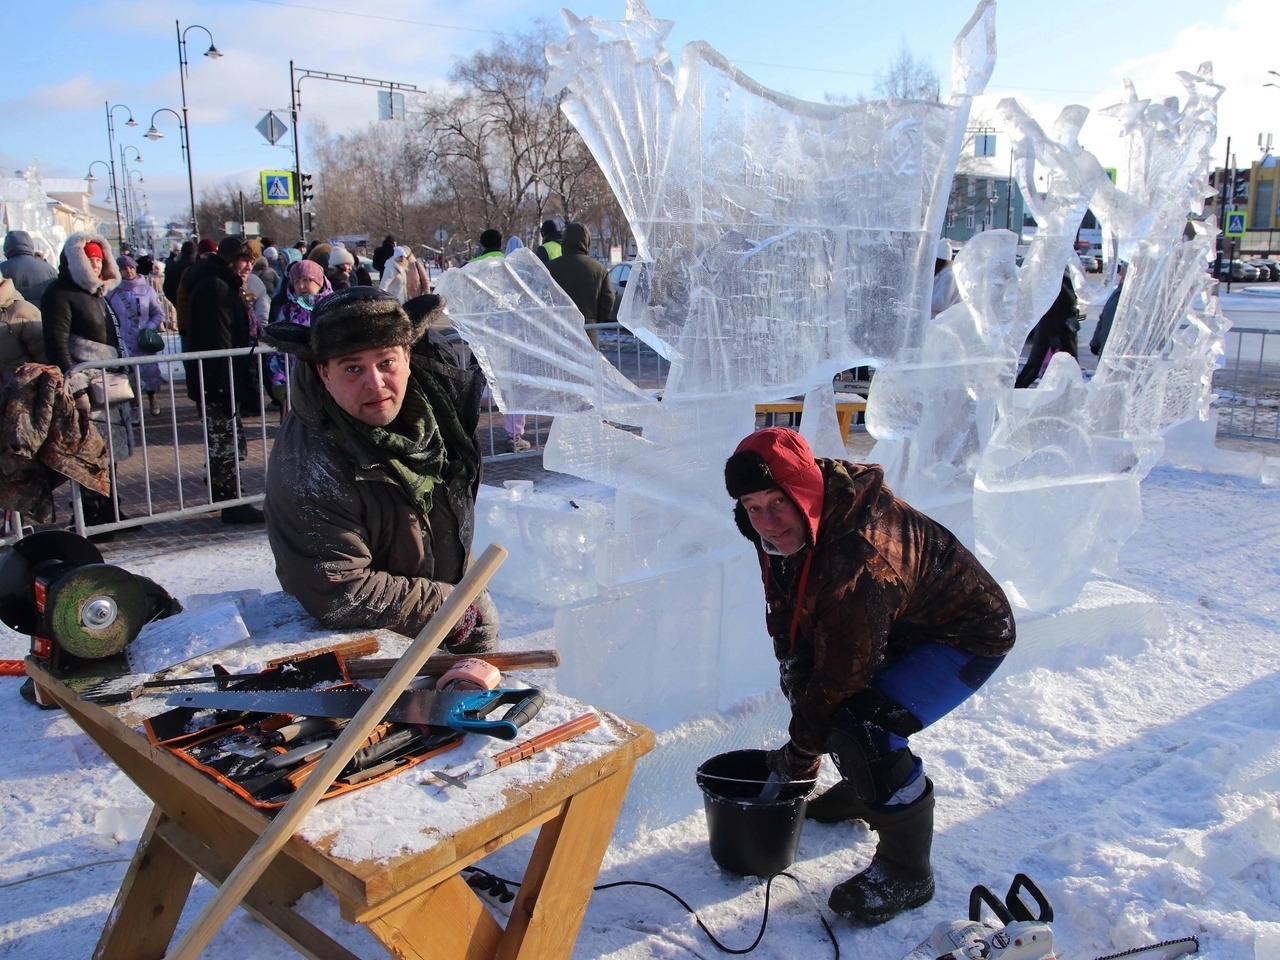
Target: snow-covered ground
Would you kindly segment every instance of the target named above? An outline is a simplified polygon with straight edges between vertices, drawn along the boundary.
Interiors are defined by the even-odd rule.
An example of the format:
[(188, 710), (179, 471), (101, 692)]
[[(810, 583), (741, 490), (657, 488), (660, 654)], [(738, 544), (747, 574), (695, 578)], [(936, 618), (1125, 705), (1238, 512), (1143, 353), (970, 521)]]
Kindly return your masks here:
[[(1164, 464), (1143, 483), (1143, 523), (1123, 550), (1116, 582), (1155, 600), (1168, 623), (1168, 633), (1120, 640), (1086, 632), (1050, 646), (1024, 642), (992, 681), (962, 708), (913, 740), (937, 786), (936, 900), (873, 930), (832, 918), (824, 903), (830, 887), (867, 863), (875, 840), (861, 825), (806, 825), (791, 879), (774, 881), (767, 931), (754, 956), (784, 958), (835, 956), (818, 917), (826, 914), (846, 958), (897, 960), (939, 921), (964, 917), (970, 886), (982, 882), (1001, 893), (1018, 870), (1035, 878), (1053, 903), (1059, 956), (1084, 958), (1191, 933), (1214, 960), (1277, 960), (1280, 948), (1280, 488), (1232, 475), (1184, 470)], [(0, 679), (0, 957), (88, 957), (95, 944), (149, 808), (140, 792), (61, 713), (37, 711), (18, 698), (16, 679)], [(758, 930), (765, 899), (763, 882), (724, 874), (709, 857), (705, 816), (698, 811), (608, 851), (599, 881), (642, 880), (664, 884), (686, 899), (729, 947), (748, 946)], [(594, 894), (573, 956), (580, 958), (711, 957), (717, 952), (680, 905), (655, 891), (625, 886)], [(182, 549), (156, 556), (125, 547), (108, 550), (107, 561), (155, 578), (187, 603), (277, 588), (265, 536), (228, 548)], [(203, 955), (214, 960), (256, 960), (287, 955), (288, 948), (243, 912), (235, 913)], [(299, 909), (362, 957), (383, 955), (370, 936), (341, 922), (335, 899), (319, 890), (304, 898)], [(498, 596), (510, 645), (546, 645), (550, 617), (528, 604)], [(517, 878), (531, 845), (523, 840), (480, 863), (497, 874)], [(0, 657), (22, 657), (28, 641), (0, 627)], [(188, 923), (212, 893), (200, 883), (183, 918)]]

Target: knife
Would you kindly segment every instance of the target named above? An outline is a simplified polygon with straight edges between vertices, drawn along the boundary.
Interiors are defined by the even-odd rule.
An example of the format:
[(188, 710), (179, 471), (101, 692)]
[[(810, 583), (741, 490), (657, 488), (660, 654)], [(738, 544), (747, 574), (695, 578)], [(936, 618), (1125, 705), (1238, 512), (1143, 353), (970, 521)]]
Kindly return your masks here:
[[(384, 716), (384, 721), (447, 727), (464, 732), (478, 732), (501, 739), (515, 739), (520, 728), (536, 716), (543, 702), (543, 693), (535, 688), (499, 688), (494, 690), (462, 691), (408, 690), (397, 698)], [(208, 691), (174, 694), (165, 701), (169, 706), (269, 713), (284, 713), (309, 717), (353, 718), (374, 691), (357, 688), (324, 691)], [(501, 717), (490, 717), (501, 706), (509, 707)]]

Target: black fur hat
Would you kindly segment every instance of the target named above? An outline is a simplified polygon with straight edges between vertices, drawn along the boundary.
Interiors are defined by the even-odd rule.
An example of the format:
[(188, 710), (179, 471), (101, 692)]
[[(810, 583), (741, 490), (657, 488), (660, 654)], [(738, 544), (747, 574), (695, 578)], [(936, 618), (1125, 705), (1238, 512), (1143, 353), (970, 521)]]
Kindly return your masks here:
[(741, 451), (730, 456), (726, 462), (724, 471), (726, 489), (730, 496), (736, 500), (745, 495), (773, 488), (779, 486), (768, 465), (761, 455), (754, 451)]
[(394, 296), (372, 287), (354, 286), (339, 291), (321, 300), (312, 311), (310, 327), (284, 322), (271, 323), (261, 332), (264, 341), (309, 363), (321, 363), (328, 359), (376, 348), (403, 346), (410, 348), (424, 335), (430, 322), (444, 307), (443, 299), (430, 294), (416, 299), (420, 301), (434, 299), (434, 307), (423, 310), (420, 303), (412, 320)]

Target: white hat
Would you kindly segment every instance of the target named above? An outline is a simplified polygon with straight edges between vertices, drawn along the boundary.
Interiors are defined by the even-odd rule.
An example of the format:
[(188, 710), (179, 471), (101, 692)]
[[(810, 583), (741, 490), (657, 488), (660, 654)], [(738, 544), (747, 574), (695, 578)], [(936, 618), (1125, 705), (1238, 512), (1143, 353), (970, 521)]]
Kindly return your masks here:
[(354, 256), (341, 245), (334, 245), (329, 254), (329, 267), (337, 267), (343, 265), (354, 265), (355, 261)]
[(935, 253), (935, 259), (940, 261), (951, 262), (953, 254), (949, 240), (942, 239), (937, 242)]
[(411, 254), (409, 248), (402, 246), (396, 246), (393, 251), (392, 258), (397, 259), (401, 257), (408, 258)]

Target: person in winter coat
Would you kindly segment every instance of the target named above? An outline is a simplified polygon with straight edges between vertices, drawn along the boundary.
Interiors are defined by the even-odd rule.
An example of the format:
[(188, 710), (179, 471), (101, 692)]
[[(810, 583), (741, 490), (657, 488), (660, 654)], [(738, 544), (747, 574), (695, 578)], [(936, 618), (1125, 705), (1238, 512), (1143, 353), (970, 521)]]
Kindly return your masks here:
[(1128, 264), (1124, 262), (1119, 262), (1117, 270), (1117, 285), (1108, 298), (1103, 307), (1089, 344), (1091, 352), (1094, 356), (1100, 356), (1109, 337), (1110, 332), (1123, 290), (1123, 285), (1127, 274)]
[(159, 299), (164, 319), (162, 330), (176, 330), (176, 311), (173, 305), (164, 294), (164, 265), (148, 255), (144, 255), (137, 258), (137, 270), (139, 275), (147, 281), (156, 292)]
[[(326, 626), (333, 629), (388, 629), (415, 637), (460, 580), (468, 565), (482, 462), (474, 428), (478, 418), (478, 391), (455, 392), (430, 361), (411, 353), (444, 303), (412, 319), (392, 296), (370, 287), (351, 287), (322, 300), (313, 311), (310, 327), (278, 322), (264, 330), (264, 340), (298, 358), (292, 374), (292, 408), (278, 434), (268, 465), (266, 497), (267, 531), (280, 585)], [(454, 653), (481, 653), (496, 647), (499, 616), (484, 592), (452, 630), (444, 646)], [(470, 397), (469, 409), (462, 409), (461, 396)]]
[(767, 428), (745, 438), (725, 464), (725, 480), (739, 530), (755, 546), (764, 584), (766, 622), (780, 667), (781, 687), (791, 706), (790, 741), (767, 754), (768, 768), (781, 780), (815, 779), (823, 753), (830, 753), (843, 779), (808, 806), (806, 817), (827, 823), (860, 818), (879, 834), (875, 855), (867, 869), (834, 887), (828, 902), (835, 913), (872, 925), (930, 901), (935, 891), (930, 856), (933, 831), (934, 789), (907, 739), (961, 704), (992, 675), (1014, 644), (1015, 626), (1009, 602), (998, 584), (952, 533), (892, 494), (878, 465), (815, 458), (801, 434), (787, 428)]
[(429, 273), (425, 265), (413, 254), (411, 249), (405, 248), (409, 251), (406, 263), (406, 273), (407, 301), (432, 292)]
[(5, 260), (0, 266), (0, 277), (11, 280), (22, 298), (32, 304), (39, 304), (45, 291), (57, 275), (57, 270), (50, 264), (35, 255), (36, 247), (29, 233), (21, 230), (13, 230), (6, 235), (3, 244)]
[[(610, 321), (614, 302), (614, 293), (606, 267), (588, 254), (591, 238), (588, 229), (581, 223), (571, 222), (565, 225), (562, 256), (550, 261), (548, 270), (555, 281), (573, 301), (587, 324)], [(598, 333), (594, 328), (587, 331), (592, 344), (598, 348)]]
[[(288, 288), (271, 303), (270, 323), (290, 323), (305, 327), (310, 327), (312, 311), (320, 301), (334, 292), (324, 273), (315, 261), (303, 260), (291, 266), (288, 273)], [(276, 353), (269, 361), (271, 395), (280, 404), (282, 424), (289, 410), (287, 385), (294, 360), (287, 354)]]
[(342, 245), (336, 244), (330, 252), (328, 260), (328, 266), (324, 271), (324, 275), (334, 291), (347, 288), (355, 284), (354, 268), (355, 264), (355, 257)]
[(379, 246), (375, 249), (371, 259), (374, 270), (381, 275), (384, 270), (384, 266), (387, 260), (393, 257), (396, 244), (394, 236), (387, 235)]
[(177, 308), (179, 285), (185, 272), (196, 262), (197, 247), (195, 242), (188, 240), (183, 242), (177, 260), (167, 267), (165, 272), (163, 292), (165, 296)]
[[(42, 328), (47, 361), (65, 373), (81, 362), (110, 360), (126, 355), (120, 343), (119, 320), (104, 299), (121, 280), (108, 241), (97, 233), (80, 232), (70, 235), (61, 250), (58, 274), (41, 299)], [(111, 403), (109, 409), (92, 404), (89, 394), (89, 377), (82, 373), (68, 379), (68, 386), (82, 410), (89, 410), (89, 416), (108, 441), (111, 453), (116, 462), (127, 458), (132, 454), (131, 402)], [(105, 497), (85, 487), (82, 494), (85, 522), (91, 526), (115, 522), (118, 518), (112, 497)]]
[(1015, 379), (1015, 388), (1029, 388), (1043, 375), (1053, 354), (1063, 352), (1078, 360), (1078, 333), (1080, 324), (1077, 309), (1078, 301), (1069, 272), (1064, 274), (1058, 296), (1050, 307), (1037, 323), (1032, 333), (1029, 357)]
[(535, 249), (535, 255), (546, 265), (562, 255), (562, 247), (563, 237), (558, 224), (555, 219), (547, 219), (542, 224), (540, 228), (541, 243)]
[[(219, 243), (217, 254), (189, 269), (186, 280), (190, 285), (187, 347), (192, 353), (253, 346), (256, 322), (242, 292), (243, 280), (261, 254), (257, 241), (230, 236)], [(253, 375), (256, 365), (250, 356), (234, 357), (229, 369), (225, 358), (200, 362), (196, 374), (197, 397), (203, 402), (208, 434), (211, 502), (240, 499), (241, 493), (238, 482), (238, 450), (243, 434), (239, 413), (251, 392), (256, 394)], [(251, 504), (240, 504), (221, 509), (221, 522), (228, 524), (263, 523), (263, 513)]]
[(0, 283), (0, 389), (12, 380), (16, 368), (24, 363), (32, 362), (44, 364), (46, 359), (40, 310), (24, 299), (11, 279), (5, 277)]
[[(152, 329), (158, 334), (162, 328), (164, 319), (159, 297), (148, 281), (137, 273), (137, 262), (129, 255), (116, 258), (122, 281), (107, 297), (108, 304), (114, 311), (119, 322), (125, 356), (140, 356), (148, 354), (139, 348), (139, 337), (144, 329)], [(154, 363), (140, 366), (138, 370), (143, 390), (147, 394), (150, 412), (154, 416), (159, 416), (160, 408), (156, 392), (163, 382), (159, 365)]]
[(408, 291), (408, 263), (410, 252), (406, 247), (398, 246), (394, 248), (393, 254), (383, 265), (379, 289), (390, 294), (402, 305), (409, 298)]

